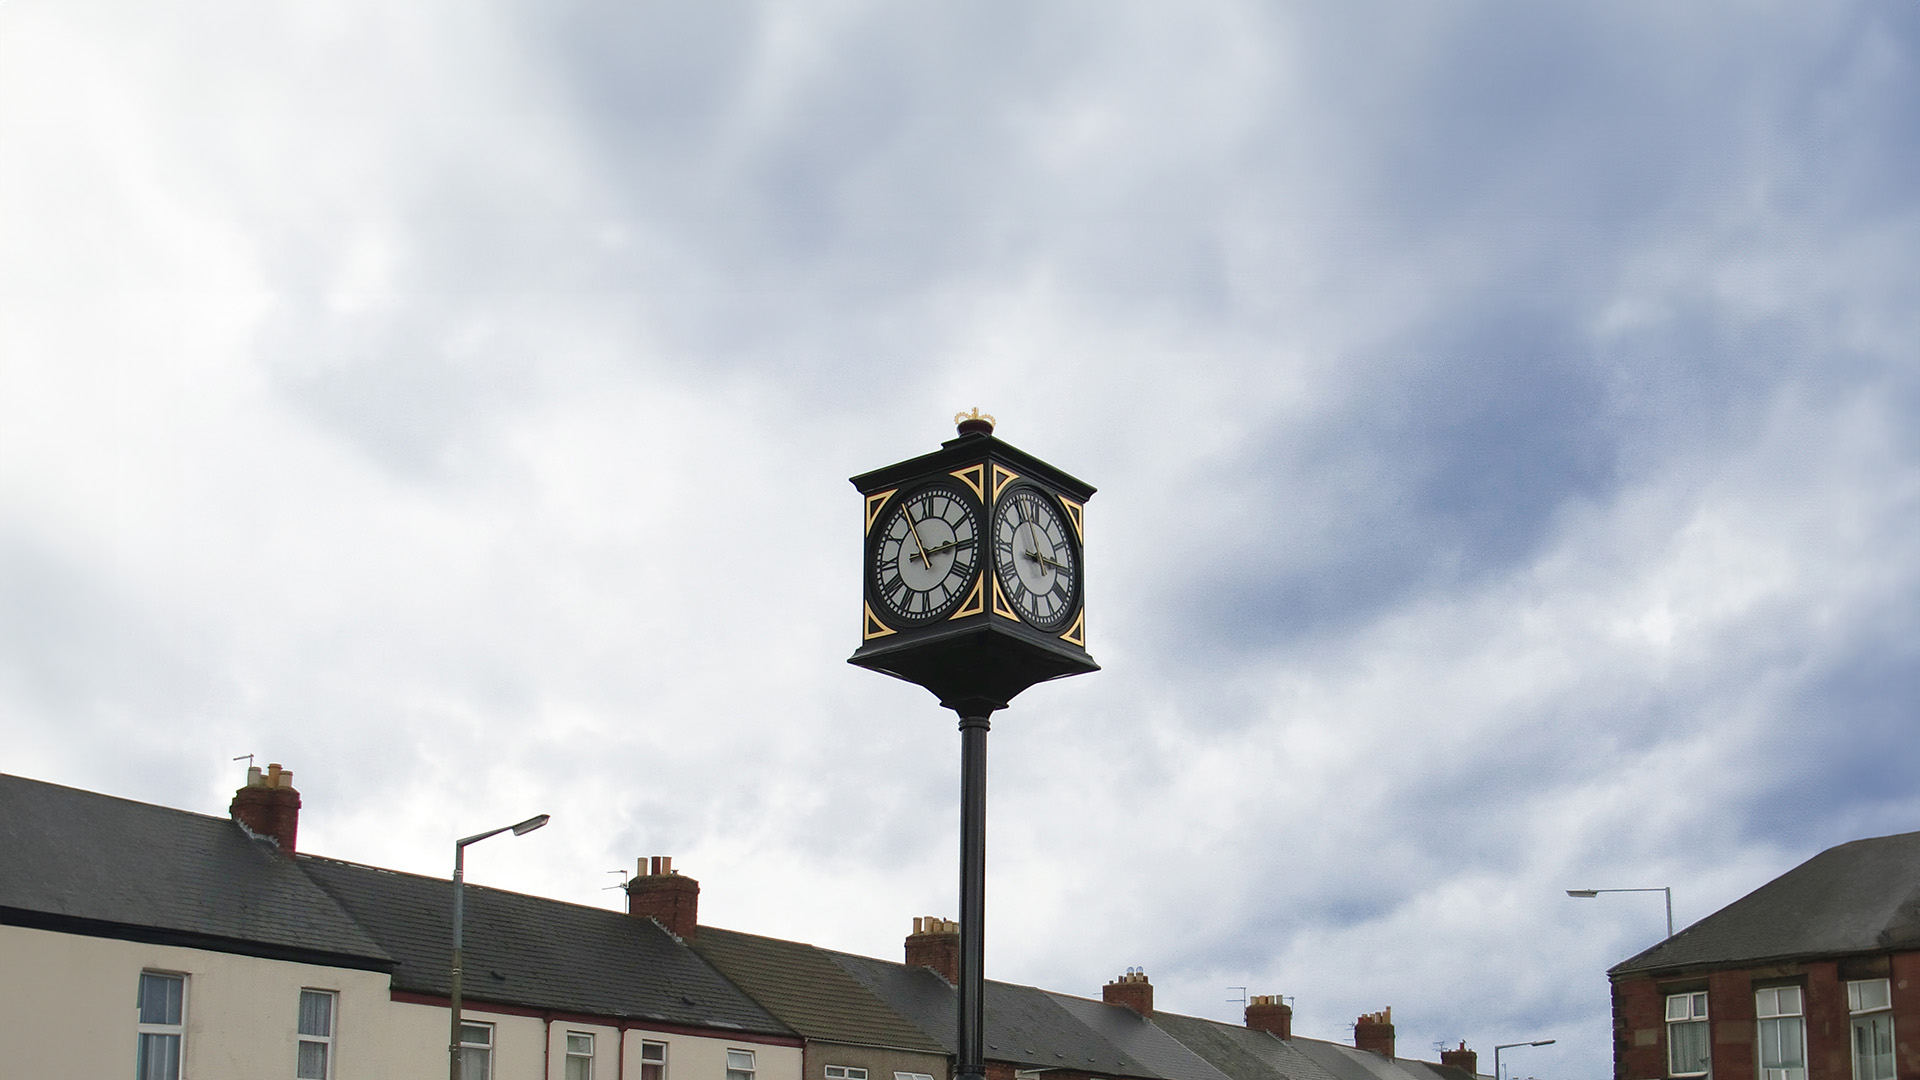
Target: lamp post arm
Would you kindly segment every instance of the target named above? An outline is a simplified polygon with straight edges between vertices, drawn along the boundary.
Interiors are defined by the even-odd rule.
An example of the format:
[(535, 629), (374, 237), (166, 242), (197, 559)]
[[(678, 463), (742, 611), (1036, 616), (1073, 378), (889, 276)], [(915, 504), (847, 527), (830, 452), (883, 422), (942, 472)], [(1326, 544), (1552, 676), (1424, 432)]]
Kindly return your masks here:
[(456, 865), (464, 848), (464, 847), (507, 831), (515, 826), (508, 825), (471, 836), (456, 841)]

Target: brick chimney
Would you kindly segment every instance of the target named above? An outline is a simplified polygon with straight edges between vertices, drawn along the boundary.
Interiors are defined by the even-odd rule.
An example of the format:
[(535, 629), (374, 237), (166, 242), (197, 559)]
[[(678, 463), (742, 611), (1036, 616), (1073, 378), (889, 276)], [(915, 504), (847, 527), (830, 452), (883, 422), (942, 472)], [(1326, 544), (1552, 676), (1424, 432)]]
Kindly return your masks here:
[(246, 786), (237, 790), (230, 806), (230, 816), (253, 834), (273, 840), (282, 852), (293, 854), (295, 849), (301, 802), (298, 791), (292, 787), (292, 774), (277, 763), (271, 763), (264, 773), (256, 766), (249, 766)]
[(1291, 1023), (1292, 1009), (1285, 1002), (1281, 995), (1258, 995), (1249, 999), (1245, 1009), (1245, 1024), (1250, 1029), (1268, 1032), (1283, 1040), (1291, 1040)]
[(913, 932), (905, 938), (905, 963), (909, 966), (928, 967), (950, 984), (957, 985), (960, 934), (958, 922), (937, 917), (927, 916), (913, 918)]
[(1395, 1057), (1395, 1035), (1391, 1017), (1391, 1007), (1376, 1013), (1364, 1014), (1357, 1019), (1354, 1031), (1356, 1049), (1377, 1053), (1391, 1060)]
[(1462, 1040), (1458, 1048), (1443, 1050), (1440, 1055), (1440, 1061), (1443, 1066), (1459, 1069), (1471, 1076), (1477, 1076), (1477, 1053), (1468, 1049)]
[(636, 875), (626, 885), (629, 915), (653, 919), (677, 938), (690, 939), (697, 935), (699, 882), (681, 875), (671, 867), (671, 857), (653, 856), (639, 858)]
[(1141, 968), (1129, 968), (1127, 972), (1103, 986), (1103, 1000), (1106, 1004), (1126, 1006), (1143, 1017), (1151, 1016), (1153, 1009), (1153, 988), (1146, 973)]

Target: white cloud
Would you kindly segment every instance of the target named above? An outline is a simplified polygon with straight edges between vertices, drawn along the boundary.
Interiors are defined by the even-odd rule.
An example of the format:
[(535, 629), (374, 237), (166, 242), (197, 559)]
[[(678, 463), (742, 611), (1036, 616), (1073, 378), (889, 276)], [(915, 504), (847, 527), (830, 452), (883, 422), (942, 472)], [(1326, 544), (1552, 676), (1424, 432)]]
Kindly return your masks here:
[(1337, 1039), (1357, 1012), (1394, 1004), (1404, 1050), (1557, 1034), (1526, 1067), (1544, 1077), (1606, 1068), (1605, 968), (1651, 939), (1659, 913), (1629, 901), (1574, 904), (1565, 887), (1673, 883), (1681, 921), (1699, 917), (1824, 844), (1910, 824), (1915, 796), (1890, 779), (1840, 783), (1915, 647), (1912, 158), (1887, 138), (1908, 82), (1897, 24), (1863, 14), (1778, 13), (1784, 24), (1728, 37), (1728, 17), (1595, 7), (1489, 25), (1465, 14), (1288, 16), (1230, 3), (1173, 15), (1153, 5), (654, 11), (449, 5), (285, 11), (12, 4), (0, 9), (0, 428), (0, 725), (9, 771), (219, 813), (249, 751), (297, 771), (307, 849), (440, 874), (450, 838), (543, 810), (554, 827), (473, 853), (474, 879), (592, 903), (635, 856), (672, 853), (717, 923), (893, 956), (913, 914), (952, 915), (957, 738), (930, 695), (843, 664), (855, 645), (858, 501), (844, 477), (934, 447), (956, 408), (997, 413), (1004, 436), (1102, 488), (1089, 507), (1093, 676), (1033, 689), (995, 722), (992, 864), (993, 973), (1081, 993), (1145, 963), (1166, 1006), (1225, 1018), (1228, 985), (1299, 995), (1299, 1031)]

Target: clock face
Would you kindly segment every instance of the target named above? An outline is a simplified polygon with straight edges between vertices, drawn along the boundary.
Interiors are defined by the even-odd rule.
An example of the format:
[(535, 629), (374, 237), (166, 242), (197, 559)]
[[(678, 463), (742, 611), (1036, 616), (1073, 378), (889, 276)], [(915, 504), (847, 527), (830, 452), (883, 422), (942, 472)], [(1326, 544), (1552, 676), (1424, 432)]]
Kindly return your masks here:
[(956, 486), (942, 483), (916, 490), (897, 500), (878, 524), (869, 541), (871, 583), (875, 597), (894, 623), (916, 625), (946, 617), (961, 603), (976, 576), (981, 560), (981, 529), (976, 504)]
[(994, 509), (992, 538), (995, 554), (995, 574), (1005, 600), (1028, 624), (1046, 632), (1064, 627), (1076, 607), (1079, 582), (1075, 552), (1069, 532), (1055, 501), (1035, 487), (1022, 485), (1003, 492)]

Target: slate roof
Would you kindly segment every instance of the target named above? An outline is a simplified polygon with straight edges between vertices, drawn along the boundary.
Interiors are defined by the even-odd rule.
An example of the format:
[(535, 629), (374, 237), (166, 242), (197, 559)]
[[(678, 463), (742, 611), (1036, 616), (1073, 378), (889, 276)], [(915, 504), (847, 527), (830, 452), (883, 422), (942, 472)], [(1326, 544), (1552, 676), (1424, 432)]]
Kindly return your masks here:
[(1307, 1041), (1298, 1038), (1291, 1043), (1267, 1032), (1221, 1022), (1155, 1011), (1155, 1024), (1208, 1061), (1232, 1080), (1334, 1080), (1334, 1076), (1293, 1044)]
[(1153, 1022), (1213, 1065), (1232, 1080), (1484, 1080), (1457, 1068), (1407, 1058), (1388, 1058), (1347, 1045), (1295, 1036), (1292, 1040), (1282, 1040), (1272, 1034), (1222, 1022), (1155, 1011)]
[(1920, 832), (1853, 841), (1826, 850), (1672, 937), (1609, 969), (1612, 976), (1666, 969), (1742, 965), (1781, 960), (1920, 948)]
[(702, 926), (690, 944), (703, 958), (792, 1029), (811, 1040), (941, 1054), (947, 1051), (930, 1037), (887, 1006), (834, 960), (829, 952), (803, 943)]
[(1163, 1029), (1126, 1007), (1058, 993), (1049, 993), (1050, 997), (1062, 1008), (1102, 1038), (1151, 1070), (1154, 1075), (1172, 1080), (1230, 1080), (1225, 1074)]
[(267, 840), (253, 839), (232, 820), (161, 807), (14, 776), (0, 775), (0, 922), (371, 970), (391, 968), (390, 954)]
[[(523, 1006), (788, 1036), (794, 1033), (651, 919), (636, 919), (622, 912), (467, 884), (464, 897), (464, 998)], [(444, 997), (450, 993), (451, 911), (449, 881), (301, 854), (295, 858), (303, 870), (368, 930), (395, 959), (393, 989)]]
[[(988, 1059), (1039, 1068), (1067, 1068), (1132, 1077), (1155, 1078), (1160, 1074), (1095, 1033), (1041, 989), (988, 980), (984, 996), (984, 1038)], [(932, 1037), (950, 1055), (957, 1053), (957, 1005), (955, 988), (928, 969), (832, 951), (829, 955), (884, 1003)]]
[[(450, 991), (451, 901), (449, 881), (312, 856), (282, 854), (270, 841), (253, 838), (232, 821), (0, 774), (0, 923), (389, 972), (393, 989), (444, 998)], [(467, 972), (462, 991), (470, 1000), (793, 1038), (794, 1033), (654, 922), (612, 911), (468, 884), (465, 894)]]
[(1313, 1061), (1337, 1080), (1472, 1080), (1465, 1071), (1433, 1063), (1401, 1058), (1391, 1059), (1347, 1045), (1312, 1039), (1296, 1038), (1293, 1042), (1294, 1048)]

